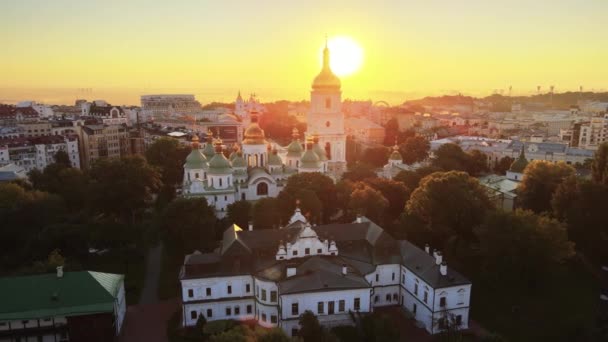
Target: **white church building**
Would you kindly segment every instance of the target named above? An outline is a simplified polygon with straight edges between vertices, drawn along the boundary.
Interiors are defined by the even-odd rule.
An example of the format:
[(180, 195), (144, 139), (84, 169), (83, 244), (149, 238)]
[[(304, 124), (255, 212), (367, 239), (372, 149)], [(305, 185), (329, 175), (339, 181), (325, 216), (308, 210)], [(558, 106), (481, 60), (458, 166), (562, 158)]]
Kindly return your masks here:
[(308, 114), (308, 127), (304, 144), (299, 139), (299, 132), (294, 128), (292, 141), (286, 148), (271, 144), (266, 138), (264, 132), (259, 126), (257, 109), (259, 104), (255, 99), (245, 103), (239, 95), (235, 104), (236, 115), (250, 122), (243, 135), (243, 142), (234, 148), (228, 159), (223, 152), (224, 145), (219, 137), (215, 140), (211, 132), (207, 133), (206, 144), (200, 145), (198, 136), (193, 136), (192, 151), (188, 156), (184, 165), (184, 175), (182, 194), (186, 197), (205, 197), (210, 205), (214, 207), (218, 216), (223, 218), (229, 205), (239, 200), (256, 200), (266, 197), (276, 197), (282, 189), (288, 177), (297, 172), (318, 172), (327, 174), (336, 179), (346, 170), (346, 137), (344, 129), (344, 115), (341, 109), (341, 81), (331, 70), (329, 64), (329, 50), (326, 46), (323, 52), (324, 56), (322, 70), (313, 81), (311, 93), (311, 108)]
[(321, 324), (329, 327), (353, 324), (349, 312), (371, 313), (379, 307), (395, 306), (408, 311), (418, 324), (432, 334), (442, 331), (449, 322), (459, 324), (461, 329), (468, 329), (471, 282), (460, 274), (448, 267), (440, 252), (420, 249), (406, 240), (395, 240), (379, 226), (361, 216), (354, 223), (311, 226), (297, 208), (288, 225), (280, 229), (244, 230), (234, 224), (225, 231), (219, 247), (210, 253), (195, 252), (186, 256), (179, 277), (182, 290), (182, 326), (194, 326), (201, 315), (208, 321), (227, 319), (240, 320), (254, 320), (263, 327), (281, 327), (288, 335), (295, 336), (298, 332), (300, 315), (309, 310), (317, 316)]

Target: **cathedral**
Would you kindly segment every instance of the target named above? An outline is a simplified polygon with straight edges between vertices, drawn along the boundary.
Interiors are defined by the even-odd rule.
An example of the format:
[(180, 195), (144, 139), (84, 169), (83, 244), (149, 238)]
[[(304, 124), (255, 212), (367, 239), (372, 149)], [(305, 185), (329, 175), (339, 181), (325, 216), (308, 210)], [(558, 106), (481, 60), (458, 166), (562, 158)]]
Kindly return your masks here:
[(291, 142), (285, 147), (274, 144), (268, 141), (258, 123), (258, 114), (255, 100), (249, 102), (247, 109), (239, 93), (234, 114), (242, 117), (249, 106), (249, 123), (244, 132), (242, 143), (234, 147), (227, 158), (223, 150), (224, 146), (221, 139), (208, 132), (205, 143), (200, 145), (198, 136), (194, 136), (192, 142), (192, 151), (188, 156), (184, 165), (183, 196), (188, 197), (205, 197), (210, 205), (214, 207), (219, 218), (224, 217), (228, 206), (238, 200), (256, 200), (267, 197), (276, 197), (282, 189), (288, 177), (298, 172), (320, 172), (336, 178), (347, 169), (345, 156), (346, 138), (344, 127), (344, 115), (341, 110), (341, 81), (330, 69), (330, 53), (326, 44), (323, 54), (323, 67), (312, 83), (310, 111), (307, 118), (308, 128), (304, 138), (304, 142), (300, 140), (300, 133), (294, 128)]

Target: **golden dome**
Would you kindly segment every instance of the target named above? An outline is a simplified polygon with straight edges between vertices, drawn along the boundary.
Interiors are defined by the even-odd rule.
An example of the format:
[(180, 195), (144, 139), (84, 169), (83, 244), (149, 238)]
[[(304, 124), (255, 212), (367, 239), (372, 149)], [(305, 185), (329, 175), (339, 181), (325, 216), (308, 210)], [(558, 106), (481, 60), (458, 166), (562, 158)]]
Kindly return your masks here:
[(257, 122), (257, 114), (252, 113), (251, 122), (247, 128), (244, 133), (244, 137), (243, 144), (248, 144), (252, 145), (265, 144), (265, 137), (264, 132), (259, 126)]
[(332, 71), (330, 67), (330, 58), (329, 51), (326, 41), (326, 45), (323, 52), (323, 66), (321, 71), (315, 78), (312, 85), (313, 90), (340, 90), (341, 84), (340, 80)]

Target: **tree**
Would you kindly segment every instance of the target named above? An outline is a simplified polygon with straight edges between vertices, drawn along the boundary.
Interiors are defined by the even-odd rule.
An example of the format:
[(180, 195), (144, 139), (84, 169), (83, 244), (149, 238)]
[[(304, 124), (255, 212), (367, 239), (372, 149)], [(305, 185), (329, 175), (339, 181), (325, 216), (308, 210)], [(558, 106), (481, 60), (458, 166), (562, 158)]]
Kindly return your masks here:
[(486, 189), (474, 178), (463, 172), (452, 171), (448, 172), (436, 172), (424, 178), (417, 189), (413, 192), (406, 206), (407, 213), (424, 222), (435, 237), (435, 245), (441, 245), (445, 248), (448, 238), (454, 235), (468, 241), (472, 240), (472, 229), (483, 221), (485, 215), (493, 206), (488, 197)]
[(263, 198), (259, 200), (254, 203), (252, 212), (253, 222), (254, 229), (272, 229), (280, 224), (280, 216), (278, 200), (276, 198), (272, 198)]
[(301, 337), (303, 342), (324, 342), (335, 341), (335, 337), (327, 330), (320, 324), (317, 318), (312, 312), (307, 310), (301, 315), (299, 320), (300, 328), (298, 332), (298, 336)]
[(529, 209), (537, 213), (546, 212), (551, 212), (551, 201), (553, 194), (559, 185), (567, 178), (573, 176), (575, 172), (572, 167), (562, 162), (554, 163), (536, 160), (529, 163), (525, 169), (523, 179), (518, 189), (518, 198), (523, 208)]
[(372, 147), (364, 150), (363, 154), (361, 158), (361, 162), (369, 165), (375, 167), (382, 167), (388, 163), (388, 158), (389, 150), (385, 147)]
[(319, 217), (321, 222), (329, 222), (330, 217), (335, 213), (337, 209), (335, 185), (331, 178), (323, 174), (316, 172), (312, 173), (300, 173), (290, 176), (282, 192), (286, 192), (281, 199), (292, 201), (295, 209), (295, 202), (298, 191), (304, 189), (312, 191), (320, 201), (322, 205), (322, 215)]
[(161, 229), (168, 246), (184, 254), (191, 253), (195, 250), (212, 250), (217, 244), (215, 237), (215, 225), (216, 219), (214, 209), (207, 202), (206, 198), (179, 198), (169, 204), (165, 209), (161, 215)]
[(287, 223), (290, 218), (294, 213), (297, 204), (299, 206), (302, 212), (308, 219), (310, 222), (317, 223), (321, 222), (321, 218), (323, 205), (317, 196), (316, 193), (311, 190), (305, 189), (301, 189), (293, 193), (289, 193), (282, 191), (277, 198), (280, 210), (281, 220), (282, 223)]
[(380, 224), (384, 223), (383, 218), (384, 214), (389, 204), (382, 194), (382, 193), (369, 186), (363, 182), (359, 182), (354, 185), (354, 188), (350, 198), (349, 207), (358, 214), (364, 215), (365, 216), (374, 222)]
[(159, 190), (161, 185), (160, 177), (156, 169), (151, 166), (141, 156), (132, 156), (121, 159), (100, 159), (95, 162), (90, 170), (91, 180), (91, 193), (93, 208), (102, 213), (116, 217), (125, 221), (135, 222), (137, 214), (150, 205), (153, 194)]
[(162, 138), (153, 142), (146, 150), (145, 155), (147, 162), (151, 165), (159, 168), (161, 176), (162, 183), (166, 186), (174, 187), (182, 182), (183, 178), (183, 169), (185, 160), (192, 148), (182, 145), (177, 139), (166, 138)]
[(402, 183), (411, 191), (415, 190), (419, 185), (420, 181), (425, 177), (435, 172), (443, 171), (437, 167), (431, 166), (426, 166), (417, 169), (414, 171), (404, 170), (399, 172), (393, 179), (394, 180)]
[(608, 141), (599, 146), (595, 154), (593, 161), (591, 162), (592, 178), (594, 182), (603, 184), (608, 185)]
[(261, 332), (256, 331), (257, 339), (258, 342), (287, 342), (292, 341), (285, 333), (281, 328), (273, 328), (269, 330), (261, 330)]
[(242, 228), (247, 228), (249, 223), (251, 222), (251, 216), (252, 206), (250, 202), (245, 200), (241, 200), (231, 204), (227, 206), (227, 217), (232, 223), (236, 224)]
[(375, 170), (374, 172), (374, 167), (368, 164), (358, 162), (354, 165), (348, 168), (348, 170), (342, 176), (341, 180), (348, 180), (353, 182), (360, 181), (370, 178), (377, 177)]
[(410, 191), (403, 183), (383, 178), (371, 178), (364, 181), (364, 182), (381, 193), (384, 198), (388, 201), (388, 205), (387, 211), (388, 217), (391, 221), (399, 217), (399, 215), (403, 212), (406, 203), (410, 195)]
[(506, 289), (512, 289), (533, 290), (540, 280), (551, 278), (548, 276), (556, 266), (574, 255), (574, 245), (568, 239), (565, 225), (554, 219), (544, 216), (535, 215), (532, 211), (519, 209), (514, 212), (495, 211), (491, 213), (475, 231), (479, 241), (479, 252), (482, 263), (483, 274), (496, 285)]
[(514, 158), (508, 156), (504, 156), (495, 164), (494, 168), (494, 172), (501, 175), (505, 175), (506, 173), (509, 169), (511, 165), (514, 161)]
[(475, 149), (470, 152), (468, 157), (468, 166), (467, 170), (470, 175), (474, 176), (478, 176), (485, 173), (489, 170), (487, 161), (488, 157), (484, 153), (480, 151)]
[(406, 139), (403, 144), (399, 145), (399, 151), (403, 158), (403, 162), (410, 165), (419, 162), (424, 161), (428, 156), (430, 148), (430, 143), (424, 137), (418, 136), (414, 136)]
[(73, 167), (72, 166), (69, 156), (65, 151), (61, 150), (60, 150), (55, 153), (54, 157), (54, 163), (57, 164), (61, 165), (67, 168)]
[(386, 123), (384, 127), (385, 129), (385, 134), (384, 145), (386, 146), (390, 146), (394, 145), (398, 138), (399, 134), (399, 126), (398, 122), (396, 118), (393, 118), (386, 122)]
[(441, 145), (434, 153), (435, 157), (432, 162), (432, 165), (445, 171), (469, 171), (469, 155), (464, 152), (458, 144), (451, 143)]

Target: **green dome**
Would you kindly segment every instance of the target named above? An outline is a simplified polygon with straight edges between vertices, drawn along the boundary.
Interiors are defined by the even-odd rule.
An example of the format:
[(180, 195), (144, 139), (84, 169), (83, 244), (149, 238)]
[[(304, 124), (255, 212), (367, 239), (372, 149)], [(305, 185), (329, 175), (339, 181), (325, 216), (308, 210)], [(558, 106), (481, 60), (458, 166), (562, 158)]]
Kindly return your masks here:
[(328, 161), (325, 150), (317, 143), (316, 142), (313, 146), (313, 152), (318, 156), (320, 161)]
[(301, 157), (302, 154), (304, 150), (303, 150), (302, 146), (298, 140), (294, 140), (288, 145), (287, 150), (287, 156), (290, 157)]
[(212, 159), (215, 155), (215, 150), (212, 142), (207, 142), (203, 150), (203, 153), (208, 160)]
[(522, 143), (522, 146), (520, 154), (518, 158), (511, 165), (509, 171), (519, 173), (523, 173), (524, 170), (528, 164), (528, 162), (525, 156), (524, 150), (524, 146)]
[(403, 160), (402, 156), (399, 151), (397, 146), (393, 147), (393, 151), (390, 156), (388, 160), (401, 161)]
[(232, 167), (228, 159), (220, 151), (213, 156), (209, 162), (209, 173), (218, 174), (229, 174), (233, 172)]
[(277, 166), (281, 166), (283, 163), (281, 159), (278, 155), (276, 150), (275, 150), (269, 155), (268, 160), (268, 165)]
[(301, 159), (300, 166), (300, 167), (305, 168), (319, 168), (319, 158), (316, 153), (315, 153), (310, 149), (305, 152)]
[(201, 150), (197, 148), (192, 150), (188, 156), (187, 156), (185, 164), (185, 168), (190, 169), (202, 169), (206, 167), (207, 158), (199, 151)]
[(243, 157), (241, 152), (237, 152), (236, 155), (232, 161), (232, 167), (237, 168), (245, 168), (247, 167), (247, 163), (245, 159)]

